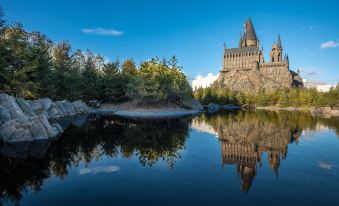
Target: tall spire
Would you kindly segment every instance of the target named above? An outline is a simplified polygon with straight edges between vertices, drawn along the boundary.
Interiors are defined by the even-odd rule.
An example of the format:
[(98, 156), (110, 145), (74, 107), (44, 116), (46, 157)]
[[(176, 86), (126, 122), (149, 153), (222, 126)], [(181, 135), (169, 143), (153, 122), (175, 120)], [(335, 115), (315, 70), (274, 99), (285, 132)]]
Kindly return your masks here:
[(278, 48), (282, 48), (281, 42), (280, 33), (278, 37), (278, 42), (277, 46)]
[(253, 40), (257, 41), (257, 39), (255, 31), (250, 17), (248, 17), (247, 23), (245, 25), (246, 29), (245, 27), (246, 40)]
[(243, 40), (241, 32), (240, 34), (239, 47), (240, 48), (242, 48), (242, 42)]

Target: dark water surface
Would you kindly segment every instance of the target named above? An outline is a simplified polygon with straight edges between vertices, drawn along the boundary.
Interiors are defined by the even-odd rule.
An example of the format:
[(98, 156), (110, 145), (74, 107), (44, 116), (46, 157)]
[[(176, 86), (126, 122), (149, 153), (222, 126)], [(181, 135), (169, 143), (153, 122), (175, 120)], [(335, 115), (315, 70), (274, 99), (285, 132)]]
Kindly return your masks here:
[(89, 121), (81, 126), (71, 125), (58, 140), (50, 142), (40, 142), (18, 145), (1, 145), (0, 166), (0, 204), (9, 205), (169, 205), (304, 205), (338, 205), (339, 196), (339, 119), (330, 119), (314, 118), (308, 114), (291, 112), (239, 111), (237, 112), (223, 112), (210, 115), (205, 114), (192, 118), (161, 122), (131, 122), (108, 118), (102, 118)]

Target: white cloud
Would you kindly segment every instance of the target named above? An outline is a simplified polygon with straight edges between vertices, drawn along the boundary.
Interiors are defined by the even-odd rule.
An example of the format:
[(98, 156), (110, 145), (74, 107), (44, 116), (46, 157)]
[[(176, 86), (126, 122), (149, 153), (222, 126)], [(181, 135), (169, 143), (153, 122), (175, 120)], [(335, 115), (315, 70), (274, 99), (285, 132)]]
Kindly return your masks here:
[(200, 75), (196, 76), (196, 77), (192, 82), (192, 87), (193, 89), (201, 87), (205, 88), (209, 86), (217, 79), (219, 75), (218, 74), (214, 75), (212, 73), (208, 73), (207, 76)]
[(313, 30), (319, 27), (319, 25), (310, 25), (308, 28), (311, 30)]
[(333, 168), (334, 166), (334, 165), (324, 162), (318, 162), (318, 167), (322, 168), (323, 169), (329, 170)]
[(334, 48), (339, 46), (339, 43), (334, 41), (329, 41), (327, 42), (326, 42), (322, 44), (321, 43), (321, 48)]
[(124, 32), (123, 31), (119, 31), (114, 29), (109, 29), (97, 28), (91, 29), (87, 28), (83, 28), (82, 31), (83, 33), (90, 34), (100, 35), (107, 36), (120, 36), (124, 34)]
[(118, 166), (97, 166), (99, 167), (88, 168), (84, 168), (79, 170), (79, 174), (81, 175), (86, 174), (92, 173), (90, 174), (105, 173), (109, 173), (116, 172), (120, 170), (120, 167)]

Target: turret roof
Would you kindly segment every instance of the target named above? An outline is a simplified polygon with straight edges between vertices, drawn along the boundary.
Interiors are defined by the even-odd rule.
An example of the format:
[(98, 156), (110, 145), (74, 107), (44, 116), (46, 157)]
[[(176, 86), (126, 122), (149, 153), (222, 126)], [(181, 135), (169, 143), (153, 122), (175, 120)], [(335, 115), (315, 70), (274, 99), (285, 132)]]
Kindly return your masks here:
[(246, 28), (245, 26), (246, 31), (245, 32), (246, 40), (257, 40), (256, 34), (254, 28), (250, 17), (248, 17), (248, 21), (246, 23)]

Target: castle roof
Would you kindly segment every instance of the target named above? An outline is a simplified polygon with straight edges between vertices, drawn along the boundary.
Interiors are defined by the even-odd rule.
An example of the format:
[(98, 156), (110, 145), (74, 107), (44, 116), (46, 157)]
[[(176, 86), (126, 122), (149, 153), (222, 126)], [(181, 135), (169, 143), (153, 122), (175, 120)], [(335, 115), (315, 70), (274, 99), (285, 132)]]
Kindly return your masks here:
[(254, 28), (250, 17), (248, 17), (248, 21), (246, 22), (245, 29), (245, 36), (246, 40), (257, 40), (256, 34)]
[(225, 53), (230, 54), (237, 54), (241, 53), (254, 52), (258, 52), (259, 50), (258, 48), (254, 47), (244, 47), (242, 48), (233, 48), (227, 49), (226, 48)]

